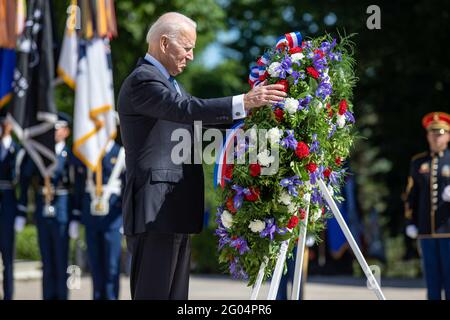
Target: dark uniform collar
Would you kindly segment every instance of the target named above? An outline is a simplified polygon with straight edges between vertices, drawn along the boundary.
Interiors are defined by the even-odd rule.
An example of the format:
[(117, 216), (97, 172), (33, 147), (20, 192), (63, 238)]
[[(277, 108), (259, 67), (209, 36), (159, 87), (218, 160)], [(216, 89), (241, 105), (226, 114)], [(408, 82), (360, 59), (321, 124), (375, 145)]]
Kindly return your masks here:
[(437, 152), (430, 152), (432, 158), (433, 157), (437, 157), (441, 158), (445, 156), (445, 155), (449, 153), (449, 149), (446, 149), (443, 151), (435, 153)]

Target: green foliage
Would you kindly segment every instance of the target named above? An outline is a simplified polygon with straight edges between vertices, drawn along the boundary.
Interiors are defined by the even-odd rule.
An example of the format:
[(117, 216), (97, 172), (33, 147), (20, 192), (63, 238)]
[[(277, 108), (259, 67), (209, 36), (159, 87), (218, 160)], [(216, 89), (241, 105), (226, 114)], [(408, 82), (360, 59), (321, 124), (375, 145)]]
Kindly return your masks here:
[(27, 225), (22, 232), (16, 234), (16, 258), (22, 260), (40, 260), (40, 253), (38, 244), (37, 233), (36, 227), (31, 225)]

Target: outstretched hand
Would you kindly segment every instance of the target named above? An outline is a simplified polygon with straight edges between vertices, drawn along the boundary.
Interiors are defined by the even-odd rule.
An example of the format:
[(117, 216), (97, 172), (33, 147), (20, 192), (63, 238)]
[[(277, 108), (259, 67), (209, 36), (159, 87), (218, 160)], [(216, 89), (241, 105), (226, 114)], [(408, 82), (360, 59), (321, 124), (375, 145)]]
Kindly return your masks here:
[(283, 92), (284, 86), (280, 84), (274, 84), (268, 85), (266, 80), (244, 95), (244, 107), (246, 111), (250, 111), (251, 109), (271, 104), (274, 104), (278, 102), (283, 101), (286, 96), (286, 92)]

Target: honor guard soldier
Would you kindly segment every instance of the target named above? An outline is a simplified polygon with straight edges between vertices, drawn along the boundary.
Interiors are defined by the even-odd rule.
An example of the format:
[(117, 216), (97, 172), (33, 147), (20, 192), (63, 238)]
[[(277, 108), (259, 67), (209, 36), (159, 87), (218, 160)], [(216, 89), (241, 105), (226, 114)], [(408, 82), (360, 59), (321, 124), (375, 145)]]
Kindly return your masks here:
[(422, 121), (423, 126), (427, 131), (427, 135), (430, 151), (419, 154), (412, 158), (406, 193), (405, 212), (405, 217), (407, 221), (406, 234), (412, 238), (418, 238), (420, 246), (425, 279), (427, 286), (428, 300), (440, 300), (442, 296), (442, 290), (444, 290), (446, 299), (450, 300), (450, 152), (447, 147), (450, 140), (450, 115), (442, 112), (433, 112), (426, 115)]
[[(55, 125), (55, 150), (57, 161), (56, 167), (48, 182), (40, 175), (36, 165), (27, 153), (21, 164), (20, 181), (21, 192), (18, 209), (26, 213), (28, 201), (27, 192), (34, 176), (38, 178), (38, 189), (35, 195), (35, 211), (34, 215), (37, 227), (39, 245), (43, 267), (43, 300), (66, 300), (68, 295), (67, 285), (68, 249), (69, 222), (77, 218), (72, 215), (70, 209), (70, 190), (74, 180), (74, 159), (70, 149), (66, 144), (66, 140), (70, 134), (70, 117), (63, 113), (58, 113), (58, 120)], [(77, 232), (71, 229), (72, 233)]]
[(85, 232), (89, 265), (93, 281), (93, 300), (118, 300), (119, 292), (120, 266), (122, 248), (121, 244), (122, 240), (122, 203), (121, 192), (125, 177), (125, 153), (123, 147), (111, 140), (106, 147), (105, 154), (101, 162), (101, 167), (94, 172), (81, 163), (77, 166), (76, 185), (77, 198), (81, 195), (81, 221), (85, 227)]
[(0, 119), (0, 135), (1, 139), (0, 144), (0, 252), (3, 263), (3, 298), (6, 300), (12, 300), (14, 290), (13, 281), (13, 268), (15, 236), (14, 230), (20, 232), (24, 227), (26, 219), (24, 215), (18, 215), (16, 210), (17, 202), (15, 191), (16, 179), (16, 161), (19, 149), (18, 144), (12, 139), (11, 135), (12, 127), (11, 123), (7, 118), (2, 116)]

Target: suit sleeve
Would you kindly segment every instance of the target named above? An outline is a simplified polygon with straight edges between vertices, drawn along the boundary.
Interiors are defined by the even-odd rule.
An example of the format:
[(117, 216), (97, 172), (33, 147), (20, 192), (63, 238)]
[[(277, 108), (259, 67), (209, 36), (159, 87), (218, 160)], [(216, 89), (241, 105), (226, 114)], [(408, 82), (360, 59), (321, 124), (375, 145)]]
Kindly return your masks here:
[(206, 124), (232, 123), (233, 119), (232, 112), (232, 96), (228, 97), (209, 99), (201, 99), (188, 95), (179, 96), (174, 90), (170, 90), (164, 83), (157, 79), (142, 79), (142, 76), (137, 75), (131, 82), (131, 92), (130, 97), (134, 113), (158, 119), (189, 124), (195, 121), (202, 121)]
[(418, 221), (417, 220), (417, 215), (419, 196), (418, 191), (417, 175), (415, 167), (414, 161), (411, 161), (410, 168), (405, 195), (405, 219), (407, 225), (412, 224), (417, 225)]

